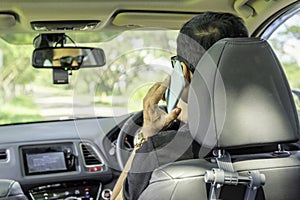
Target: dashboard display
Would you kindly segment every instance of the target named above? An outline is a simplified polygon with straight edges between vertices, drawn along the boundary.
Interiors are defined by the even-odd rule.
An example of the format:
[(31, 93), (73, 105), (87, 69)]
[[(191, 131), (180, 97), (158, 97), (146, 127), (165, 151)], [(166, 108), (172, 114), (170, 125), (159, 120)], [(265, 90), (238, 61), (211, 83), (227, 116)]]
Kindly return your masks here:
[(62, 152), (48, 152), (44, 153), (40, 153), (26, 154), (26, 159), (27, 163), (28, 171), (29, 174), (45, 172), (58, 171), (62, 171), (67, 170), (67, 168), (64, 153)]

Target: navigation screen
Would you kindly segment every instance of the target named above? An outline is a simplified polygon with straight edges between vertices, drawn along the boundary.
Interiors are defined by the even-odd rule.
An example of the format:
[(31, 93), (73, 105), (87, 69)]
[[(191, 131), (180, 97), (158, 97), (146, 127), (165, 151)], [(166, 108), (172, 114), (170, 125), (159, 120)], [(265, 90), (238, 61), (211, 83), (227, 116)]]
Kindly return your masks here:
[(48, 153), (30, 154), (26, 154), (27, 163), (28, 167), (28, 172), (29, 174), (42, 172), (53, 171), (58, 171), (67, 170), (64, 154), (63, 152), (50, 152)]

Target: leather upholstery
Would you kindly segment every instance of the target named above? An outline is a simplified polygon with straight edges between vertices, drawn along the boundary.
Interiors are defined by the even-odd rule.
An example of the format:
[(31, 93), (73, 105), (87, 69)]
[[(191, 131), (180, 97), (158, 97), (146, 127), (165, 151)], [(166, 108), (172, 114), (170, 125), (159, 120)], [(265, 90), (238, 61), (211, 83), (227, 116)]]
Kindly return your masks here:
[[(139, 198), (141, 200), (151, 200), (155, 199), (164, 200), (180, 200), (184, 199), (195, 200), (206, 200), (209, 191), (210, 185), (205, 184), (204, 179), (204, 174), (205, 170), (210, 170), (218, 166), (203, 159), (195, 159), (193, 160), (180, 161), (163, 166), (154, 171), (149, 185)], [(296, 152), (291, 152), (291, 156), (284, 158), (279, 158), (277, 157), (265, 159), (263, 158), (240, 161), (233, 163), (234, 168), (239, 174), (244, 175), (250, 170), (257, 170), (266, 176), (266, 182), (262, 189), (259, 190), (257, 194), (256, 200), (262, 199), (271, 200), (299, 200), (300, 176), (300, 151)], [(225, 186), (224, 185), (219, 199), (228, 200), (237, 200), (244, 199), (244, 193), (247, 186), (242, 185), (238, 186)], [(265, 153), (265, 157), (269, 157), (269, 155)]]
[(142, 200), (152, 200), (156, 199), (163, 200), (180, 200), (184, 199), (193, 200), (202, 200), (206, 199), (207, 193), (206, 185), (204, 182), (204, 177), (205, 171), (212, 168), (217, 166), (204, 160), (188, 160), (186, 161), (182, 161), (176, 162), (172, 164), (168, 164), (163, 167), (159, 168), (153, 172), (148, 188), (142, 193), (139, 199)]
[(234, 39), (224, 39), (218, 42), (212, 47), (208, 51), (199, 62), (194, 73), (189, 94), (189, 125), (191, 133), (200, 144), (213, 148), (215, 146), (221, 148), (230, 148), (248, 146), (262, 146), (268, 144), (287, 143), (297, 141), (299, 136), (299, 122), (292, 95), (281, 66), (270, 46), (266, 41), (256, 38), (236, 38)]
[(24, 194), (19, 183), (13, 180), (4, 179), (0, 179), (0, 200), (27, 200), (26, 196)]

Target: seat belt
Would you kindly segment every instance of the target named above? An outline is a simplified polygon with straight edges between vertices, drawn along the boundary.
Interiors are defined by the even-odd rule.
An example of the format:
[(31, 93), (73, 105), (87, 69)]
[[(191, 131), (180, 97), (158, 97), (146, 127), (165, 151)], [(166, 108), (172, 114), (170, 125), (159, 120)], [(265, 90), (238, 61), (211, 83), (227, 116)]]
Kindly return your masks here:
[(226, 151), (223, 155), (219, 149), (218, 156), (216, 159), (219, 168), (214, 168), (211, 170), (207, 170), (204, 178), (206, 183), (210, 183), (211, 185), (208, 200), (218, 200), (220, 195), (221, 189), (223, 185), (233, 185), (235, 186), (239, 184), (247, 184), (247, 189), (243, 200), (255, 200), (257, 189), (261, 186), (265, 184), (265, 176), (258, 171), (249, 171), (247, 176), (241, 176), (236, 172), (234, 170), (230, 154)]

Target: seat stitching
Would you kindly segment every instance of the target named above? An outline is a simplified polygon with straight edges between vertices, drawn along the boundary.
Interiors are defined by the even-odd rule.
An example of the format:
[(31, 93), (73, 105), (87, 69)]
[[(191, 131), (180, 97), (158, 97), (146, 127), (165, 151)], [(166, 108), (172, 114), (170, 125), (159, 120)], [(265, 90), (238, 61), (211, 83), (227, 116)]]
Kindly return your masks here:
[(10, 197), (9, 196), (11, 192), (11, 189), (13, 186), (15, 182), (16, 181), (12, 181), (9, 186), (8, 189), (8, 191), (6, 197)]
[(178, 183), (177, 181), (176, 184), (171, 194), (171, 196), (170, 200), (172, 200), (174, 197), (175, 191), (177, 187)]

